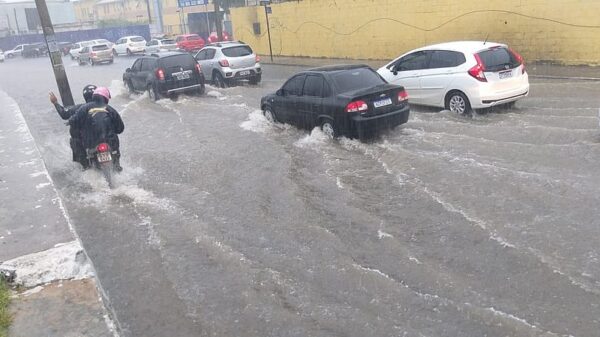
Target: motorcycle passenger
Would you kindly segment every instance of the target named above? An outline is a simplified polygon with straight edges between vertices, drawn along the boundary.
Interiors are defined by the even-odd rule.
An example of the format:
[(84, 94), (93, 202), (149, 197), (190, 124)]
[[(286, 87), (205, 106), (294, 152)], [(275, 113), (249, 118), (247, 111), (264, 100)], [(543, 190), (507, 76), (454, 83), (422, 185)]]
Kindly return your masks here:
[[(70, 126), (70, 146), (72, 150), (72, 160), (81, 164), (84, 169), (89, 168), (89, 162), (87, 159), (86, 152), (82, 142), (81, 130), (75, 126)], [(49, 97), (57, 112), (63, 120), (68, 120), (84, 104), (77, 104), (72, 106), (64, 107), (60, 104), (58, 102), (57, 98), (53, 92), (50, 92)], [(86, 85), (83, 89), (83, 96), (86, 103), (92, 102), (93, 91), (97, 88), (95, 85)]]
[(118, 135), (124, 131), (124, 124), (118, 112), (107, 103), (111, 98), (110, 91), (105, 87), (99, 87), (94, 90), (91, 102), (86, 104), (79, 108), (75, 114), (69, 118), (68, 124), (82, 129), (83, 144), (85, 149), (92, 149), (96, 147), (100, 141), (106, 141), (111, 148), (115, 170), (119, 172), (123, 170), (120, 164), (120, 147)]

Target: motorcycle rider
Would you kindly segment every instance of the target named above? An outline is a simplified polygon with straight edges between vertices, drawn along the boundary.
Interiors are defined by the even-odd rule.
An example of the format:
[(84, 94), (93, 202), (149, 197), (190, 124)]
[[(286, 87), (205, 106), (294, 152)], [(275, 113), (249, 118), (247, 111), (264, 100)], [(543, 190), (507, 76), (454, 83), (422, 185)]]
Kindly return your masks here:
[[(72, 160), (80, 163), (84, 169), (89, 168), (89, 162), (87, 159), (86, 152), (82, 142), (81, 130), (75, 126), (70, 126), (70, 146), (72, 150)], [(57, 112), (63, 120), (68, 120), (84, 104), (77, 104), (66, 108), (59, 104), (57, 98), (53, 92), (50, 92), (49, 97)], [(86, 103), (92, 102), (93, 91), (98, 87), (90, 84), (85, 86), (83, 89), (83, 96)]]
[(83, 144), (85, 149), (91, 149), (98, 145), (98, 140), (106, 140), (112, 151), (114, 167), (117, 172), (123, 171), (120, 165), (120, 147), (118, 135), (124, 131), (124, 124), (118, 112), (108, 104), (111, 97), (109, 89), (105, 87), (99, 87), (94, 90), (92, 97), (92, 101), (80, 107), (74, 115), (69, 118), (67, 124), (81, 129)]

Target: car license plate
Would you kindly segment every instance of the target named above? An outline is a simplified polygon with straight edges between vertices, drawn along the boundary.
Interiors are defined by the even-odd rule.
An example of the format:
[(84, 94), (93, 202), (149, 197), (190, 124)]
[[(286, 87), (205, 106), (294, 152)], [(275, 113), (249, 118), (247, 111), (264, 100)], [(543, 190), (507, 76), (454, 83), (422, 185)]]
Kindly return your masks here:
[(377, 108), (393, 104), (391, 98), (386, 98), (378, 101), (376, 101), (374, 103), (374, 107)]
[(250, 74), (250, 71), (248, 70), (244, 71), (239, 72), (239, 76), (246, 76)]
[(97, 158), (98, 162), (102, 163), (111, 161), (112, 159), (110, 152), (101, 152), (97, 154)]
[(190, 78), (190, 75), (187, 73), (180, 73), (182, 74), (177, 74), (176, 76), (177, 80), (185, 80)]
[(512, 70), (508, 71), (500, 72), (499, 74), (499, 79), (503, 79), (512, 77)]

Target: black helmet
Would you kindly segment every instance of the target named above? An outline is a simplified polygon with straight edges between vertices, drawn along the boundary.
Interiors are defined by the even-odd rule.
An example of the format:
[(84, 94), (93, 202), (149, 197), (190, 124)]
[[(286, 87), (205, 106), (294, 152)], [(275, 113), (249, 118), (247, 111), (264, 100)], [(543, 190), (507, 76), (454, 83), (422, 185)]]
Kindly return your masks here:
[(90, 102), (92, 101), (92, 97), (94, 92), (97, 87), (94, 85), (89, 84), (91, 85), (86, 85), (83, 89), (83, 95), (84, 99), (86, 102)]

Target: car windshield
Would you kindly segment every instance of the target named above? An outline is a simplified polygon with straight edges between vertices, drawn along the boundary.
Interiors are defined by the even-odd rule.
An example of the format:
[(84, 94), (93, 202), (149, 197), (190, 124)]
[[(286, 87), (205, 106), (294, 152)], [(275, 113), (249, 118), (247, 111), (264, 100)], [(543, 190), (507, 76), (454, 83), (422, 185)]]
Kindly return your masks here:
[(518, 61), (510, 51), (506, 48), (502, 47), (499, 47), (479, 52), (478, 54), (482, 61), (487, 71), (496, 71), (503, 70), (507, 67), (510, 69), (514, 68), (520, 65)]
[(109, 50), (109, 47), (106, 45), (95, 45), (93, 46), (92, 47), (92, 51), (96, 51)]
[(142, 42), (146, 40), (142, 37), (132, 37), (130, 40), (133, 42)]
[(386, 83), (378, 74), (371, 69), (367, 68), (357, 68), (333, 72), (331, 76), (339, 92), (342, 93), (349, 92), (381, 85)]
[(253, 51), (252, 50), (249, 46), (235, 46), (233, 47), (223, 48), (222, 51), (225, 56), (230, 57), (241, 57), (245, 56), (252, 55)]
[(190, 41), (195, 40), (200, 40), (201, 38), (200, 36), (196, 35), (191, 35), (193, 36), (188, 36), (186, 39)]
[(163, 67), (167, 69), (175, 67), (183, 66), (187, 68), (193, 67), (195, 63), (196, 64), (194, 59), (191, 55), (185, 54), (177, 55), (169, 56), (161, 58), (159, 62)]
[(161, 40), (161, 44), (174, 44), (176, 43), (175, 40), (171, 39), (167, 39), (165, 40)]

